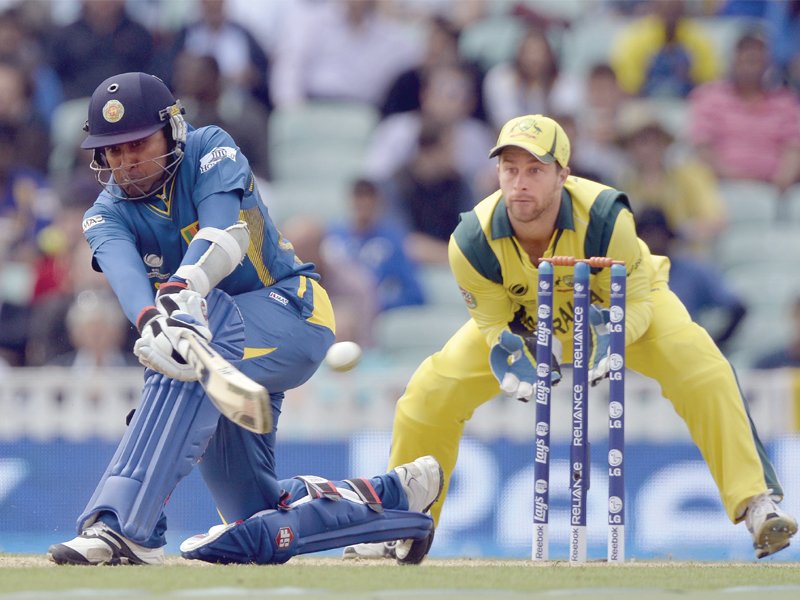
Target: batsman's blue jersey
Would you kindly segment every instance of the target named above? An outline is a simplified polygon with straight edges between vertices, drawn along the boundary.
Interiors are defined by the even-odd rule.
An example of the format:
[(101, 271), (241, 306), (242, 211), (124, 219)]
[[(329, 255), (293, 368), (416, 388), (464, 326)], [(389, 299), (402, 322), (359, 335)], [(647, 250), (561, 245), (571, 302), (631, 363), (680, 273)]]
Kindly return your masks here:
[[(250, 245), (243, 263), (215, 287), (234, 295), (273, 285), (296, 275), (318, 278), (311, 263), (302, 263), (296, 258), (291, 244), (282, 238), (269, 216), (247, 160), (227, 133), (214, 125), (188, 132), (184, 159), (172, 181), (158, 194), (144, 201), (129, 201), (117, 199), (104, 190), (84, 216), (83, 231), (93, 251), (93, 265), (104, 272), (115, 290), (129, 319), (133, 322), (142, 308), (153, 303), (155, 290), (175, 273), (187, 255), (188, 246), (201, 226), (210, 226), (224, 229), (239, 220), (247, 222), (250, 233)], [(188, 262), (194, 263), (200, 255), (195, 252)]]

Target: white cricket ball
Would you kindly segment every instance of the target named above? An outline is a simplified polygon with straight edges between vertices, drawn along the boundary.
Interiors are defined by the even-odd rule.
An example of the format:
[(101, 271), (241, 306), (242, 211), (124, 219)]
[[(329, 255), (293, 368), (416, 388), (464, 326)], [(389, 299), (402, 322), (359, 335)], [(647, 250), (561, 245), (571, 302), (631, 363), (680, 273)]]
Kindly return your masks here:
[(362, 349), (358, 344), (352, 341), (345, 341), (334, 343), (328, 350), (325, 358), (325, 362), (332, 370), (340, 372), (348, 371), (355, 367), (360, 361), (362, 354)]

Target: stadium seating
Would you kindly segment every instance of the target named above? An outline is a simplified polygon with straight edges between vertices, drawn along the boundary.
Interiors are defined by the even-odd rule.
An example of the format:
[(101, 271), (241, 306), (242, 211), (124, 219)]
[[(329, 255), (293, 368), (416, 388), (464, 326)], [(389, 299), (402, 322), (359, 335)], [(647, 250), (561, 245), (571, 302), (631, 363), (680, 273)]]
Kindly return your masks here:
[(749, 226), (755, 224), (765, 224), (774, 223), (778, 214), (778, 205), (779, 193), (777, 188), (770, 183), (758, 181), (738, 180), (723, 180), (718, 183), (720, 193), (727, 210), (729, 223), (733, 226), (744, 224)]
[(75, 160), (80, 144), (84, 137), (83, 127), (87, 117), (89, 98), (85, 97), (66, 101), (60, 104), (53, 113), (50, 132), (52, 149), (48, 161), (48, 171), (51, 177), (58, 179), (68, 177), (75, 167)]
[(330, 222), (342, 219), (347, 215), (349, 195), (348, 182), (336, 180), (328, 180), (312, 177), (304, 179), (294, 179), (278, 180), (266, 185), (261, 191), (262, 197), (269, 211), (272, 220), (279, 226), (291, 217), (304, 215), (311, 216), (326, 222)]
[(800, 280), (796, 277), (800, 266), (800, 258), (794, 257), (790, 259), (780, 260), (776, 259), (752, 261), (735, 265), (725, 270), (724, 275), (731, 286), (743, 297), (750, 308), (772, 308), (778, 311), (785, 309), (800, 292)]
[(464, 302), (454, 277), (448, 265), (424, 265), (419, 268), (419, 276), (425, 297), (426, 304), (431, 305), (437, 305), (455, 307), (460, 307), (464, 306)]
[(307, 180), (311, 177), (322, 180), (345, 182), (358, 175), (363, 163), (363, 156), (372, 132), (378, 121), (378, 112), (374, 107), (348, 102), (311, 101), (301, 106), (290, 109), (276, 109), (270, 114), (268, 136), (271, 169), (274, 180)]
[(790, 315), (787, 309), (780, 310), (773, 307), (755, 307), (750, 310), (732, 338), (728, 343), (726, 353), (732, 363), (738, 368), (747, 368), (752, 367), (756, 360), (764, 354), (782, 347), (788, 343), (792, 333)]
[(770, 264), (792, 262), (796, 269), (800, 264), (800, 227), (789, 222), (779, 224), (755, 222), (749, 225), (741, 224), (733, 224), (721, 234), (717, 241), (714, 256), (719, 268), (726, 270), (737, 265), (756, 262)]
[(525, 25), (523, 21), (510, 15), (494, 15), (467, 26), (459, 38), (459, 51), (464, 58), (475, 61), (486, 70), (499, 63), (511, 60), (524, 33)]
[(429, 305), (401, 307), (380, 313), (375, 322), (375, 336), (378, 348), (394, 360), (404, 363), (418, 363), (426, 357), (439, 349), (468, 319), (467, 308), (433, 304)]

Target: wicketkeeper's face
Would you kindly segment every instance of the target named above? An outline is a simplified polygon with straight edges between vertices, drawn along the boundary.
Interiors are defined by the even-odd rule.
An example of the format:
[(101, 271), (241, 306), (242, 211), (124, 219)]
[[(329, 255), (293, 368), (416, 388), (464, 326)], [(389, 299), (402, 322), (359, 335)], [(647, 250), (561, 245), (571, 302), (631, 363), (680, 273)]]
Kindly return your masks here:
[(569, 168), (559, 168), (556, 163), (546, 164), (525, 150), (515, 147), (506, 147), (501, 153), (497, 167), (500, 186), (510, 218), (514, 221), (525, 223), (537, 220), (544, 215), (556, 210), (560, 202), (561, 190), (569, 173)]

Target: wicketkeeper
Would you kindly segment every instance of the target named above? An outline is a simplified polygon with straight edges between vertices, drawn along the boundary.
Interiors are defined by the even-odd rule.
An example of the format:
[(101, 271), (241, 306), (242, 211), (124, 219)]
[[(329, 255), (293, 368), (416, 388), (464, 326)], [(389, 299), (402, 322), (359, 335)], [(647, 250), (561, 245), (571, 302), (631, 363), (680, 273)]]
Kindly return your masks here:
[[(396, 407), (389, 465), (393, 467), (421, 454), (435, 454), (445, 470), (444, 492), (432, 509), (434, 520), (438, 520), (456, 458), (464, 425), (477, 407), (500, 393), (528, 401), (534, 392), (537, 365), (527, 339), (536, 327), (538, 259), (556, 256), (607, 257), (623, 261), (627, 267), (626, 363), (629, 368), (654, 379), (685, 422), (719, 489), (723, 506), (732, 522), (746, 521), (758, 559), (785, 548), (797, 530), (797, 521), (777, 506), (784, 493), (752, 422), (732, 368), (704, 329), (694, 322), (668, 285), (669, 259), (653, 255), (636, 234), (628, 199), (623, 192), (569, 174), (570, 143), (560, 124), (543, 115), (529, 115), (512, 119), (503, 127), (489, 157), (497, 157), (500, 189), (463, 215), (449, 242), (449, 261), (472, 318), (438, 352), (426, 359), (416, 371)], [(607, 375), (607, 333), (602, 325), (608, 305), (610, 280), (609, 269), (592, 269), (592, 351), (590, 379), (595, 382)], [(563, 349), (553, 357), (553, 364), (570, 361), (572, 348), (571, 267), (554, 267), (554, 334)], [(345, 549), (345, 557), (387, 555), (388, 545), (362, 545)], [(414, 543), (426, 551), (432, 540)], [(557, 368), (553, 370), (553, 383), (561, 377)]]

